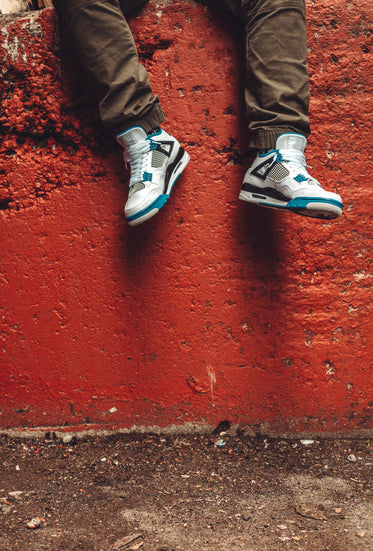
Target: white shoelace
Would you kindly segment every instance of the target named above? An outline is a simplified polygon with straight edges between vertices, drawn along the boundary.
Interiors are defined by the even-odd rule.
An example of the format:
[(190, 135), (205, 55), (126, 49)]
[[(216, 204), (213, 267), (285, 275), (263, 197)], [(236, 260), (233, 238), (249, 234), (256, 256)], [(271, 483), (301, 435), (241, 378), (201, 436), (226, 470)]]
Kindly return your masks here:
[(277, 155), (275, 161), (282, 162), (280, 161), (293, 163), (300, 167), (301, 167), (301, 173), (307, 178), (310, 185), (317, 185), (321, 187), (320, 183), (308, 173), (307, 168), (313, 168), (307, 165), (305, 155), (301, 151), (293, 149), (281, 149), (276, 151)]
[(130, 188), (139, 182), (143, 180), (144, 165), (144, 161), (147, 153), (151, 152), (150, 146), (151, 142), (144, 140), (128, 147), (124, 151), (124, 157), (126, 166), (129, 164), (131, 168), (131, 175), (129, 185)]
[(295, 149), (281, 149), (276, 151), (277, 154), (276, 161), (293, 162), (298, 165), (302, 166), (305, 170), (307, 166), (306, 161), (304, 154), (300, 151)]

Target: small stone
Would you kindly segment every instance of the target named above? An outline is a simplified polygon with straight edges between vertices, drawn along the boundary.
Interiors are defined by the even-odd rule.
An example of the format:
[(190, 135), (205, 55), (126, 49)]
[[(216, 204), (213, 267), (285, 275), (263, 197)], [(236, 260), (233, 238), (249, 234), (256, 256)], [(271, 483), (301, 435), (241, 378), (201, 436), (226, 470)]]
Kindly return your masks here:
[(20, 468), (18, 464), (17, 464), (15, 468), (16, 471), (20, 471)]
[(66, 434), (62, 439), (64, 444), (67, 445), (72, 445), (70, 446), (76, 445), (77, 441), (77, 437), (71, 434)]
[(338, 508), (340, 507), (336, 508), (335, 507), (334, 512), (337, 514), (341, 514), (342, 512), (342, 508)]
[(300, 441), (302, 445), (307, 446), (314, 444), (314, 440), (302, 440)]
[(357, 460), (356, 456), (353, 454), (351, 454), (347, 457), (348, 461), (352, 462), (356, 462)]
[(9, 513), (11, 511), (12, 507), (11, 503), (10, 503), (5, 499), (7, 498), (0, 498), (0, 512), (1, 512), (5, 514)]
[(361, 538), (365, 537), (365, 532), (362, 531), (357, 533), (358, 537), (362, 537)]
[(223, 419), (213, 431), (212, 434), (219, 434), (223, 432), (226, 432), (231, 426), (231, 425), (230, 421), (224, 420)]
[(28, 529), (34, 529), (39, 528), (44, 519), (40, 517), (36, 517), (32, 519), (26, 524), (26, 525)]
[(112, 414), (116, 412), (117, 412), (117, 408), (116, 407), (112, 407), (109, 411), (110, 414)]
[(15, 498), (16, 499), (21, 499), (21, 495), (23, 494), (23, 491), (11, 491), (13, 492), (8, 492), (8, 495)]

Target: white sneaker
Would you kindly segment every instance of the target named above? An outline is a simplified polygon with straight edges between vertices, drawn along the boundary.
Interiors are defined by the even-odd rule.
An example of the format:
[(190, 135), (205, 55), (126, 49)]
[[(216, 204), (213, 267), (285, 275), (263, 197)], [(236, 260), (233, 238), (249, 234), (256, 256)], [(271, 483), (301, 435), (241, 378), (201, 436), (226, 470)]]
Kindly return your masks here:
[(241, 200), (272, 208), (283, 209), (310, 217), (325, 219), (334, 219), (342, 213), (342, 199), (338, 194), (326, 191), (321, 187), (320, 183), (309, 175), (306, 168), (306, 161), (303, 153), (306, 143), (306, 138), (299, 134), (286, 133), (277, 138), (275, 149), (264, 153), (258, 153), (252, 165), (245, 174), (242, 188), (239, 196)]
[(164, 205), (168, 199), (174, 184), (190, 160), (188, 153), (182, 148), (176, 139), (161, 129), (148, 136), (141, 127), (133, 127), (118, 135), (117, 140), (124, 149), (124, 158), (131, 168), (131, 175), (129, 185), (129, 193), (127, 202), (125, 206), (125, 215), (129, 225), (137, 225), (144, 222), (156, 214)]

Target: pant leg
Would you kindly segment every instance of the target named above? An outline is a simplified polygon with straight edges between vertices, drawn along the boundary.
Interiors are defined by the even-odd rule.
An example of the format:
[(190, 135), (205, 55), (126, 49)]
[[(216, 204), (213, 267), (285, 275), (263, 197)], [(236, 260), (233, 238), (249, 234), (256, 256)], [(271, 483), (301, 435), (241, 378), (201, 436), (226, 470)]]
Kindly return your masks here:
[(229, 13), (239, 18), (241, 13), (241, 0), (196, 0), (197, 2), (209, 7), (211, 9), (216, 9), (226, 13), (229, 15)]
[(307, 62), (305, 0), (197, 0), (213, 8), (221, 8), (240, 18), (244, 26), (246, 55), (245, 96), (246, 112), (250, 134), (250, 146), (261, 149), (273, 148), (279, 135), (286, 132), (296, 132), (308, 137), (310, 130), (308, 114), (309, 104), (309, 82)]
[(252, 147), (259, 148), (273, 148), (278, 136), (285, 132), (296, 132), (308, 137), (310, 130), (308, 114), (309, 104), (309, 83), (307, 58), (305, 0), (241, 0), (241, 16), (245, 27), (246, 45), (246, 59), (247, 69), (245, 91), (245, 100)]
[(118, 0), (54, 0), (55, 7), (62, 24), (63, 31), (66, 35), (86, 75), (99, 104), (99, 112), (104, 125), (116, 133), (121, 132), (135, 125), (142, 126), (147, 132), (162, 123), (165, 118), (158, 96), (153, 95), (146, 69), (139, 63), (137, 51), (130, 29), (121, 8), (126, 12), (143, 4), (147, 0), (122, 0), (120, 5)]
[(125, 15), (126, 16), (132, 13), (133, 11), (137, 10), (146, 4), (149, 0), (119, 0), (120, 5), (122, 10)]

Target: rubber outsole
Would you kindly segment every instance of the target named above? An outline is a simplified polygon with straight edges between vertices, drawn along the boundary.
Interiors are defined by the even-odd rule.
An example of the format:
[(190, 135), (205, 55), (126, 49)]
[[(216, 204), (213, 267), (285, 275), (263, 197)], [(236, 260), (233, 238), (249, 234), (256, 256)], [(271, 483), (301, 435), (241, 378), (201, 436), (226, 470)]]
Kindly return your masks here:
[(286, 203), (269, 197), (263, 195), (241, 190), (239, 197), (240, 200), (252, 203), (257, 205), (279, 210), (283, 210), (313, 218), (332, 220), (338, 217), (342, 214), (343, 207), (342, 203), (333, 199), (329, 199), (314, 197), (298, 197)]

